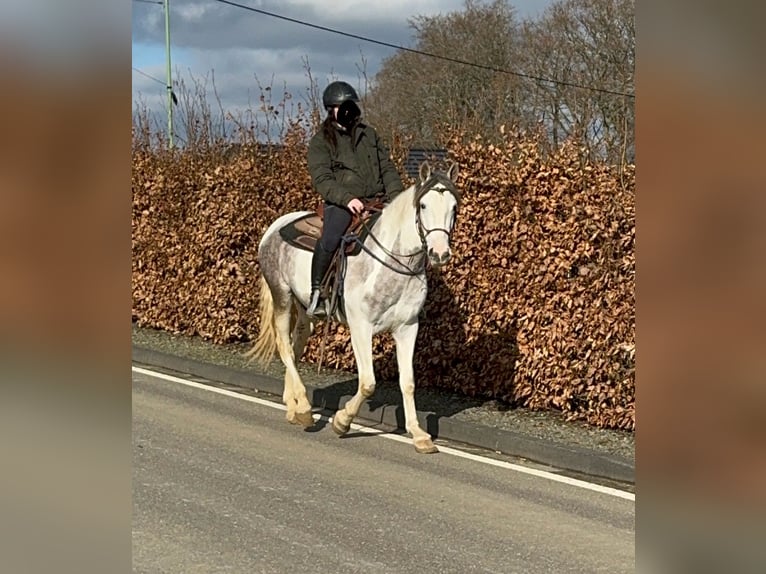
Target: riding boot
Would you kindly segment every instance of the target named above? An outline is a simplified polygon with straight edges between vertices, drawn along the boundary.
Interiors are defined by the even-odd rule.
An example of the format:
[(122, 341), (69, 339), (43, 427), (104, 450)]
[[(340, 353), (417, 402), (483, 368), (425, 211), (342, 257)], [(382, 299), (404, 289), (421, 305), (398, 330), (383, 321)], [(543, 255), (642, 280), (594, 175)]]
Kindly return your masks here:
[(318, 242), (313, 252), (311, 271), (311, 294), (309, 306), (307, 310), (307, 314), (309, 318), (321, 318), (326, 316), (326, 312), (324, 306), (324, 302), (321, 291), (321, 284), (328, 270), (334, 254), (334, 252), (327, 252)]

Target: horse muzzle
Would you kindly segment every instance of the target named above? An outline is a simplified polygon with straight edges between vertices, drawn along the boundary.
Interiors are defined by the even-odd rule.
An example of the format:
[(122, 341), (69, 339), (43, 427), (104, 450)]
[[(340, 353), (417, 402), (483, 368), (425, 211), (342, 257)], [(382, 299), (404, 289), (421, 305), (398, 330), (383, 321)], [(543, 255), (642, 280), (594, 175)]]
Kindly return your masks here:
[(433, 248), (429, 248), (427, 252), (428, 257), (430, 264), (434, 267), (439, 267), (443, 266), (447, 264), (451, 257), (451, 251), (448, 247), (446, 250), (439, 252), (435, 251)]

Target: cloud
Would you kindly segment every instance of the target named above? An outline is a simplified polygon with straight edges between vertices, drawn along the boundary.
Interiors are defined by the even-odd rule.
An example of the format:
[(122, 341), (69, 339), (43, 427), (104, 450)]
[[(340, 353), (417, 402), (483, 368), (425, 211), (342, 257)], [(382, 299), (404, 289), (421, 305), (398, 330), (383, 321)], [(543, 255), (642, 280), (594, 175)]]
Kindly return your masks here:
[[(170, 19), (174, 78), (215, 77), (215, 85), (225, 110), (247, 107), (250, 100), (257, 100), (258, 82), (282, 90), (283, 85), (295, 98), (305, 94), (309, 86), (308, 70), (322, 88), (330, 79), (341, 78), (363, 88), (366, 80), (372, 80), (385, 59), (394, 55), (397, 49), (318, 29), (211, 0), (188, 1), (176, 0), (171, 3)], [(331, 2), (315, 0), (235, 0), (240, 4), (296, 20), (395, 45), (414, 47), (414, 31), (409, 24), (412, 18), (460, 11), (464, 6), (463, 0), (394, 0), (363, 2), (355, 0), (335, 0)], [(133, 43), (143, 48), (139, 51), (134, 48), (134, 67), (138, 52), (142, 63), (141, 70), (164, 81), (165, 33), (162, 5), (133, 3)], [(135, 101), (140, 93), (147, 100), (156, 101), (159, 110), (165, 105), (166, 95), (161, 84), (134, 72), (133, 93)], [(515, 4), (522, 17), (551, 2), (526, 0)]]

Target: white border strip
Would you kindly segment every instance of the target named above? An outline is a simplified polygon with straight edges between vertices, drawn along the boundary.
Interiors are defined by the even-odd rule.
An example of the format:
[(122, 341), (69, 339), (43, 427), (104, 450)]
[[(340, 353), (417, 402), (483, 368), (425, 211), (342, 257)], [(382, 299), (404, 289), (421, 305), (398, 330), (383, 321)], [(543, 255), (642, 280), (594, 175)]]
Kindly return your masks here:
[[(451, 447), (439, 445), (439, 451), (443, 453), (493, 466), (510, 470), (593, 491), (628, 500), (635, 501), (635, 494), (633, 493), (541, 470), (531, 468), (462, 451)], [(151, 377), (177, 383), (280, 410), (286, 411), (286, 407), (281, 404), (259, 398), (177, 377), (139, 367), (132, 366), (132, 371)], [(411, 445), (411, 439), (403, 436), (389, 433), (354, 423), (350, 427), (358, 431), (377, 435), (382, 438), (393, 440)], [(331, 419), (315, 413), (313, 419), (330, 421)]]

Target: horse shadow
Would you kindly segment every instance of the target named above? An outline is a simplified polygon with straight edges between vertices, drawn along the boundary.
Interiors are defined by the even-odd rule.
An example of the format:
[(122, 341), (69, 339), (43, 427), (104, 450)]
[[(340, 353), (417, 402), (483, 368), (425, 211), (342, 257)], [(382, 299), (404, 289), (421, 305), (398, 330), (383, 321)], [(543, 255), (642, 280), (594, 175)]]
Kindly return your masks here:
[[(519, 355), (515, 325), (505, 329), (494, 328), (488, 333), (468, 342), (465, 335), (467, 316), (461, 309), (460, 302), (439, 273), (429, 272), (429, 289), (427, 301), (421, 314), (419, 334), (415, 347), (415, 374), (416, 384), (415, 399), (421, 426), (434, 438), (439, 438), (440, 420), (451, 417), (469, 409), (486, 408), (497, 411), (514, 409), (512, 400), (516, 359)], [(405, 434), (405, 418), (398, 378), (398, 368), (394, 349), (374, 359), (374, 367), (377, 381), (375, 393), (362, 406), (359, 416), (389, 428), (394, 427), (393, 433)], [(314, 389), (311, 399), (329, 415), (338, 410), (357, 391), (358, 379), (354, 377)], [(449, 343), (435, 344), (434, 338), (446, 334), (448, 329)], [(372, 436), (368, 433), (350, 432), (344, 438)], [(310, 430), (317, 431), (327, 426), (327, 420), (323, 419)], [(503, 379), (502, 389), (497, 388), (498, 373)], [(423, 354), (422, 349), (430, 349), (432, 354)]]

